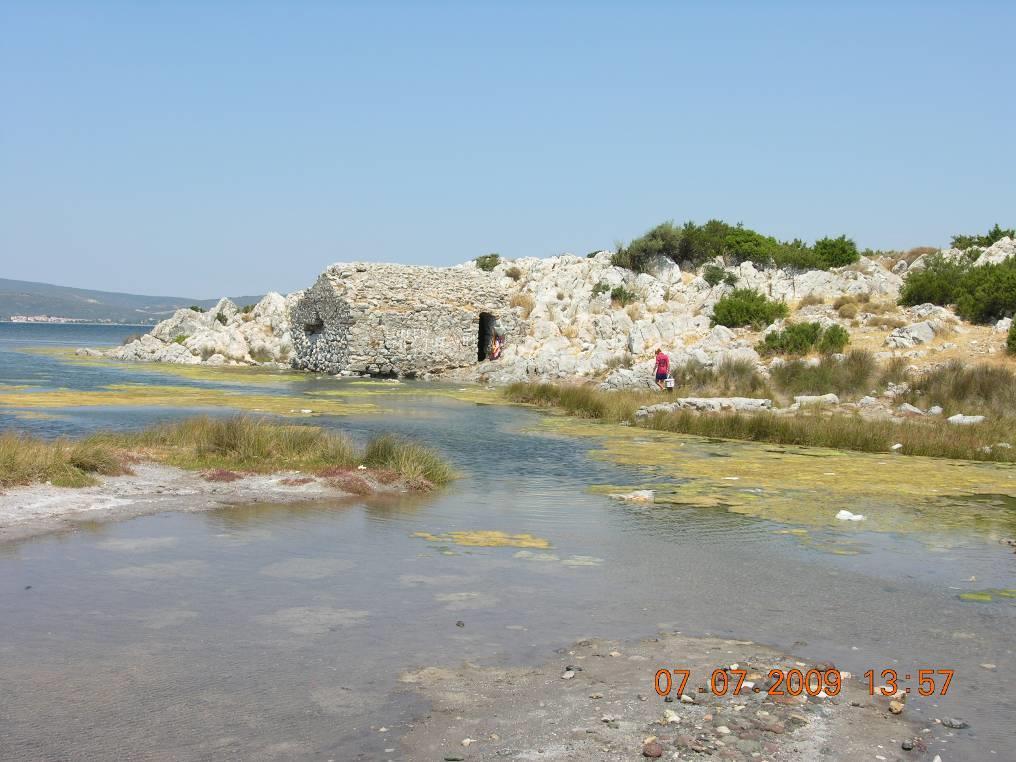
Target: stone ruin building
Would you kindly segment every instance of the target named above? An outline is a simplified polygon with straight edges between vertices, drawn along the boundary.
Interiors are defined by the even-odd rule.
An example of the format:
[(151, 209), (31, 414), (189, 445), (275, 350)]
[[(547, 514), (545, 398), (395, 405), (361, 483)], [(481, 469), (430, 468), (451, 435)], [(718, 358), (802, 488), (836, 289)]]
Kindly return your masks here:
[(508, 303), (508, 295), (496, 276), (472, 267), (443, 268), (371, 263), (340, 263), (327, 268), (312, 287), (299, 298), (291, 312), (295, 368), (334, 374), (361, 374), (408, 377), (476, 364), (484, 360), (496, 330), (509, 338), (519, 335), (519, 320)]

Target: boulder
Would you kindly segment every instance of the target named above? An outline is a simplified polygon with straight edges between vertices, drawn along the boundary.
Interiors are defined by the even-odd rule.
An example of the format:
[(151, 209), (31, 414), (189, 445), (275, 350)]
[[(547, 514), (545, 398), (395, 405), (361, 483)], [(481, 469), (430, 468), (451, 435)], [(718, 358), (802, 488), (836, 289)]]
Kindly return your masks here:
[(799, 406), (818, 405), (838, 405), (840, 402), (838, 395), (831, 393), (820, 395), (799, 395), (794, 397), (795, 404)]
[(693, 410), (701, 412), (716, 412), (725, 411), (748, 412), (758, 412), (772, 409), (772, 400), (760, 398), (728, 397), (684, 397), (670, 402), (641, 407), (635, 413), (637, 419), (652, 416), (659, 413), (668, 413), (680, 410)]
[(983, 251), (974, 263), (975, 266), (980, 266), (988, 264), (998, 264), (1007, 260), (1016, 255), (1016, 240), (1010, 237), (1004, 237)]
[(885, 340), (886, 345), (897, 349), (910, 348), (918, 344), (927, 343), (934, 339), (936, 332), (936, 325), (931, 321), (924, 321), (903, 327), (894, 329)]
[(985, 420), (985, 416), (981, 415), (971, 415), (957, 414), (947, 418), (948, 423), (955, 425), (972, 425), (980, 423)]

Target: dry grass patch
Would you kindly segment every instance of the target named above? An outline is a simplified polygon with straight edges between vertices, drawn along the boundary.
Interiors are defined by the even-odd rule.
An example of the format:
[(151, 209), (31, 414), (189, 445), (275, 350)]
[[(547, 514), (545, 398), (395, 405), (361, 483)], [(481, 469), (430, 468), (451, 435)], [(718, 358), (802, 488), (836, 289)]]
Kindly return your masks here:
[[(768, 413), (700, 413), (683, 410), (653, 416), (637, 423), (651, 429), (715, 438), (882, 453), (890, 453), (895, 444), (901, 444), (900, 454), (974, 460), (1009, 462), (1016, 461), (1016, 448), (996, 447), (998, 443), (1016, 439), (1016, 422), (1003, 420), (965, 427), (952, 426), (939, 417), (908, 420), (869, 420), (853, 414), (826, 414), (819, 411), (804, 411), (795, 415)], [(607, 392), (584, 386), (519, 383), (506, 388), (505, 394), (511, 400), (560, 410), (567, 414), (610, 422), (634, 422), (634, 412), (641, 406), (667, 399), (650, 392)], [(860, 357), (853, 361), (853, 368), (839, 368), (832, 372), (867, 379), (877, 373), (877, 366), (867, 366), (870, 358)], [(970, 388), (980, 387), (987, 379), (986, 375), (976, 381), (969, 380)], [(949, 388), (965, 387), (964, 382), (954, 381)]]
[(96, 434), (80, 441), (59, 440), (51, 441), (10, 433), (0, 434), (0, 488), (48, 481), (59, 486), (85, 486), (96, 482), (95, 475), (129, 474), (128, 462), (142, 458), (202, 472), (207, 481), (227, 482), (242, 478), (240, 473), (269, 473), (294, 470), (310, 473), (351, 472), (361, 464), (393, 473), (408, 483), (444, 484), (454, 478), (454, 471), (433, 451), (421, 445), (391, 436), (374, 437), (363, 449), (354, 446), (346, 436), (316, 427), (284, 424), (247, 416), (224, 418), (197, 417), (136, 432)]
[(842, 318), (851, 320), (857, 317), (859, 312), (859, 306), (855, 303), (844, 303), (837, 310), (837, 314)]
[(809, 306), (825, 304), (825, 297), (815, 294), (808, 294), (799, 301), (797, 305), (798, 309)]
[(865, 319), (865, 326), (891, 330), (905, 326), (907, 322), (899, 317), (884, 315), (874, 315)]
[(838, 310), (845, 305), (850, 304), (866, 304), (871, 301), (871, 293), (861, 293), (859, 294), (846, 294), (838, 296), (833, 302), (832, 305), (834, 309)]
[(520, 308), (522, 318), (529, 318), (535, 305), (534, 297), (528, 293), (518, 293), (511, 296), (509, 302), (510, 306), (514, 308)]
[(11, 432), (0, 433), (0, 488), (6, 488), (34, 483), (49, 482), (57, 486), (78, 487), (96, 484), (96, 475), (115, 475), (130, 473), (126, 460), (111, 447), (91, 439), (76, 442), (65, 439), (53, 440), (44, 440)]

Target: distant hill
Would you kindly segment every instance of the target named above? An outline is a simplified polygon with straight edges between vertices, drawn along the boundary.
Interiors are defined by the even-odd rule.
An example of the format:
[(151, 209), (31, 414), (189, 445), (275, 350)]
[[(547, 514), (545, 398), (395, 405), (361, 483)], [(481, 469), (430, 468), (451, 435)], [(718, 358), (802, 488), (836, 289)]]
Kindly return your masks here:
[[(193, 305), (209, 308), (216, 304), (217, 299), (199, 299), (180, 297), (150, 296), (98, 291), (0, 278), (0, 320), (9, 320), (12, 315), (39, 315), (119, 323), (150, 324), (166, 318), (175, 310)], [(239, 296), (230, 298), (241, 306), (259, 301), (262, 296)]]

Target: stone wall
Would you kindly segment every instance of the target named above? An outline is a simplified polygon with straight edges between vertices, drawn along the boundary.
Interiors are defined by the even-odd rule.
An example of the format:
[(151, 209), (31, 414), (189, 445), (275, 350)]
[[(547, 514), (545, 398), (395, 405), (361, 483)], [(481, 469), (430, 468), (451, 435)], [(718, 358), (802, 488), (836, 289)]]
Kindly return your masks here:
[(477, 364), (481, 313), (492, 314), (509, 340), (520, 333), (523, 323), (508, 304), (508, 293), (499, 280), (471, 264), (452, 268), (442, 268), (370, 263), (343, 263), (330, 266), (294, 305), (292, 312), (294, 367), (334, 374), (366, 374), (410, 377)]

